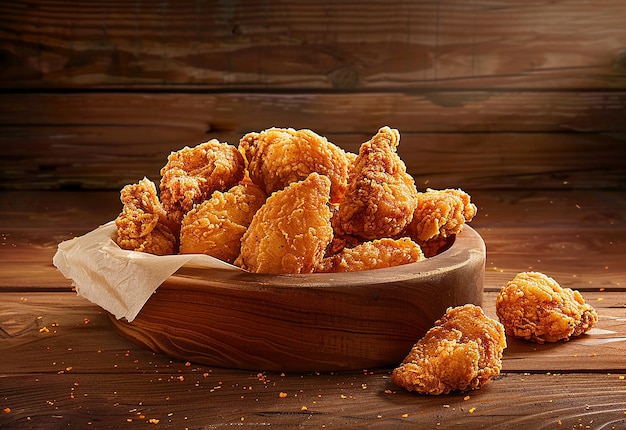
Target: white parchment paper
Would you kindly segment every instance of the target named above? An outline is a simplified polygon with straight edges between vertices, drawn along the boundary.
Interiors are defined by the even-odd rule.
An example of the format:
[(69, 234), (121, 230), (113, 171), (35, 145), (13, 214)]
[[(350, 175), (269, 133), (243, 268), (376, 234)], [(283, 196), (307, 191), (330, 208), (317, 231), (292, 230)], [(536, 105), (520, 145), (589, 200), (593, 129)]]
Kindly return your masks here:
[(78, 294), (113, 314), (117, 319), (126, 318), (129, 322), (133, 320), (156, 289), (171, 275), (184, 265), (198, 267), (243, 270), (237, 267), (207, 255), (197, 254), (158, 256), (147, 253), (123, 250), (115, 243), (116, 227), (112, 221), (82, 236), (60, 243), (52, 262), (64, 276), (72, 280)]

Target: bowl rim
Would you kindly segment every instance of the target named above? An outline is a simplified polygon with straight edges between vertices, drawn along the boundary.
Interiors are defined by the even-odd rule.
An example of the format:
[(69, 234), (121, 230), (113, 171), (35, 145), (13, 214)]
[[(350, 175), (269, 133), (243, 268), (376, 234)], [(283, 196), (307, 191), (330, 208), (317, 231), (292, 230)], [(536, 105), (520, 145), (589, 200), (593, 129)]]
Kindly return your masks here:
[(426, 278), (436, 277), (440, 272), (452, 270), (465, 264), (468, 259), (485, 259), (486, 249), (484, 241), (478, 232), (466, 224), (449, 248), (437, 255), (415, 262), (392, 267), (351, 272), (296, 274), (267, 274), (217, 269), (209, 269), (186, 264), (179, 269), (166, 280), (163, 284), (176, 283), (176, 278), (183, 278), (186, 284), (197, 282), (201, 284), (211, 280), (229, 280), (228, 288), (252, 288), (256, 289), (281, 288), (293, 288), (295, 284), (299, 288), (324, 288), (349, 285), (376, 284), (395, 282), (405, 279)]

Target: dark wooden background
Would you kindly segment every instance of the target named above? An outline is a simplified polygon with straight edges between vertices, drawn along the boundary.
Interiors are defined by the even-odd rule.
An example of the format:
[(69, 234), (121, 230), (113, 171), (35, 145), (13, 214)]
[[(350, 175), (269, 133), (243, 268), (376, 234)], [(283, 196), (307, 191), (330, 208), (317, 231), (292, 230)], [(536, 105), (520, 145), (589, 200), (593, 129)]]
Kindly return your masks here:
[(306, 1), (170, 1), (15, 0), (0, 2), (0, 190), (115, 189), (146, 176), (156, 180), (168, 152), (215, 138), (235, 144), (244, 133), (274, 126), (312, 129), (352, 152), (382, 125), (401, 130), (400, 153), (420, 188), (461, 187), (465, 189), (622, 189), (626, 184), (626, 5), (622, 0), (574, 1)]

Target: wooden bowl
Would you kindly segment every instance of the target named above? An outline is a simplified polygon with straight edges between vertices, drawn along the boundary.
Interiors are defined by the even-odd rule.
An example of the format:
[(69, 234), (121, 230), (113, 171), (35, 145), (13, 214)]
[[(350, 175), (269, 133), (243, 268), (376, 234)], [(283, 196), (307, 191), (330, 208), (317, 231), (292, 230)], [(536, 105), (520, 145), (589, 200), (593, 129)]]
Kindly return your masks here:
[(393, 268), (350, 273), (293, 275), (268, 275), (237, 272), (182, 268), (158, 288), (132, 323), (110, 317), (115, 327), (122, 336), (153, 351), (188, 361), (214, 366), (256, 370), (281, 371), (322, 371), (396, 366), (403, 360), (411, 348), (449, 307), (472, 303), (480, 305), (482, 301), (485, 254), (485, 243), (476, 231), (466, 226), (448, 250), (426, 260)]

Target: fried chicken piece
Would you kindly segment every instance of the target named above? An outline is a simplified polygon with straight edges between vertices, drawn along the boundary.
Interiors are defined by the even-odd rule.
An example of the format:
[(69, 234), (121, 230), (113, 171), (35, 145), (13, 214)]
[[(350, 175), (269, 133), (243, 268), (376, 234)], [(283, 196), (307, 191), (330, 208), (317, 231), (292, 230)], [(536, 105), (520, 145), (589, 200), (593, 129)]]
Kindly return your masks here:
[(289, 128), (271, 128), (259, 133), (248, 133), (240, 140), (239, 149), (245, 158), (252, 181), (260, 186), (269, 195), (273, 192), (284, 188), (291, 183), (303, 180), (312, 172), (316, 172), (329, 178), (331, 182), (331, 188), (330, 199), (332, 203), (341, 201), (346, 190), (350, 159), (343, 149), (330, 142), (324, 137), (319, 135), (308, 129), (296, 130)]
[(593, 327), (598, 319), (597, 311), (590, 305), (586, 304), (580, 292), (567, 288), (563, 288), (552, 278), (540, 272), (523, 272), (518, 274), (502, 288), (496, 300), (496, 314), (505, 327), (507, 335), (540, 343), (563, 340), (567, 341), (573, 336), (581, 335)]
[(155, 184), (147, 178), (144, 178), (136, 184), (130, 184), (123, 187), (120, 193), (120, 199), (123, 205), (123, 209), (115, 221), (117, 229), (116, 243), (123, 249), (149, 253), (157, 255), (167, 255), (175, 253), (177, 245), (176, 238), (171, 229), (171, 225), (166, 212), (158, 198)]
[(171, 218), (180, 224), (185, 213), (192, 209), (193, 205), (209, 198), (214, 191), (224, 191), (235, 185), (244, 177), (245, 165), (242, 154), (233, 146), (214, 139), (191, 148), (187, 147), (171, 153), (166, 164), (161, 170), (161, 177), (160, 187), (162, 204)]
[(252, 272), (277, 274), (284, 273), (311, 273), (323, 258), (324, 251), (333, 238), (333, 232), (330, 223), (331, 212), (328, 206), (331, 182), (327, 177), (312, 172), (305, 180), (293, 183), (268, 197), (264, 205), (256, 212), (248, 229), (243, 236), (241, 242), (241, 254), (235, 263)]
[(396, 152), (400, 137), (398, 130), (383, 126), (372, 139), (362, 144), (349, 176), (347, 189), (344, 200), (340, 204), (338, 212), (333, 219), (333, 226), (337, 234), (355, 235), (365, 239), (375, 239), (396, 236), (410, 223), (417, 205), (417, 190), (413, 179), (406, 171), (406, 166)]
[(411, 391), (432, 395), (445, 394), (455, 391), (465, 391), (478, 389), (485, 385), (490, 379), (500, 373), (502, 355), (506, 345), (505, 331), (501, 323), (485, 315), (480, 307), (472, 304), (447, 309), (445, 314), (413, 347), (400, 366), (392, 371), (392, 383)]
[(384, 238), (366, 242), (351, 248), (344, 248), (338, 253), (330, 257), (324, 258), (321, 263), (316, 269), (317, 272), (348, 272), (368, 270), (398, 266), (418, 261), (425, 258), (419, 246), (409, 238), (394, 239), (388, 238)]
[(226, 192), (215, 191), (209, 199), (195, 206), (183, 217), (180, 234), (180, 254), (197, 253), (203, 253), (227, 262), (233, 263), (240, 253), (241, 239), (250, 224), (255, 213), (265, 202), (266, 196), (262, 189), (253, 183), (242, 183), (233, 187)]
[(476, 214), (477, 208), (471, 201), (471, 197), (461, 189), (449, 189), (439, 190), (427, 189), (426, 192), (417, 193), (417, 207), (413, 215), (413, 220), (400, 235), (410, 237), (420, 245), (427, 257), (432, 257), (448, 246), (455, 235), (459, 233), (465, 224), (471, 221)]

